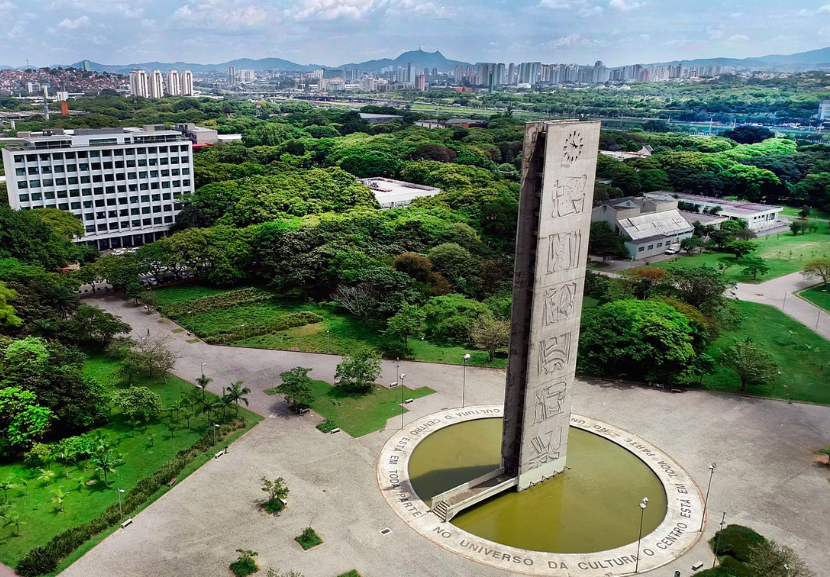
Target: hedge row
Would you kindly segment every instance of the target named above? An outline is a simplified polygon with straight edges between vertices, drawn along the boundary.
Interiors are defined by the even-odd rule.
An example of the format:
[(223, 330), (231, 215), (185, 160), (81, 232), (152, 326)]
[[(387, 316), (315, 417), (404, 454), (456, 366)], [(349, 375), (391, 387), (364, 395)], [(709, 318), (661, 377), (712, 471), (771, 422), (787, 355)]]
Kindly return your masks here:
[(236, 306), (266, 301), (274, 298), (272, 293), (256, 288), (247, 288), (187, 301), (179, 301), (159, 306), (159, 310), (166, 316), (172, 319), (184, 317), (191, 313), (198, 314), (217, 309), (224, 309)]
[[(89, 539), (110, 527), (120, 523), (121, 519), (118, 504), (113, 504), (97, 517), (89, 522), (66, 530), (52, 538), (46, 545), (33, 548), (21, 559), (15, 571), (22, 577), (33, 577), (54, 572), (62, 560)], [(205, 432), (191, 447), (179, 451), (176, 456), (150, 475), (140, 479), (134, 488), (126, 494), (122, 502), (124, 514), (128, 515), (136, 510), (201, 454), (214, 444), (213, 430)], [(245, 418), (239, 418), (218, 428), (216, 434), (217, 442), (223, 439), (232, 432), (245, 427)]]
[(280, 316), (270, 321), (259, 324), (248, 324), (244, 328), (240, 326), (216, 335), (206, 336), (204, 339), (205, 343), (225, 345), (244, 339), (259, 336), (309, 324), (322, 322), (323, 318), (319, 315), (315, 313), (304, 311), (305, 312), (290, 313)]

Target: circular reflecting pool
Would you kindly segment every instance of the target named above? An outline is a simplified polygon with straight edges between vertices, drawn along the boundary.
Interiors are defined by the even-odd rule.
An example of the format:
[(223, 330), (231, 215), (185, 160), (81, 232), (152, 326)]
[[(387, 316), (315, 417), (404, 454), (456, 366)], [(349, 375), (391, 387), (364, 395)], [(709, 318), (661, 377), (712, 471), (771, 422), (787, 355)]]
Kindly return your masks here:
[[(480, 537), (506, 545), (531, 550), (564, 553), (585, 553), (612, 549), (636, 541), (639, 533), (641, 510), (639, 505), (644, 496), (650, 500), (643, 519), (643, 536), (649, 533), (661, 523), (666, 513), (666, 495), (658, 478), (645, 463), (620, 446), (597, 435), (572, 427), (570, 431), (566, 472), (522, 492), (510, 491), (464, 511), (451, 520), (454, 525)], [(430, 435), (418, 444), (409, 461), (409, 475), (414, 491), (428, 504), (433, 496), (496, 469), (499, 465), (502, 419), (491, 418), (469, 421), (444, 428)]]

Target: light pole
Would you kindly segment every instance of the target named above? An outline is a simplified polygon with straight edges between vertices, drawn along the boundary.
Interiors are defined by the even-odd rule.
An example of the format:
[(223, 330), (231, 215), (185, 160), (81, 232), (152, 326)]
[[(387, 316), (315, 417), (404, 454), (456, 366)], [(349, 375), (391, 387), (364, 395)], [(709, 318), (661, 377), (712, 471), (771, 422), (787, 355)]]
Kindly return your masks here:
[(465, 400), (466, 378), (466, 364), (467, 360), (469, 360), (471, 355), (468, 353), (462, 357), (463, 367), (463, 373), (462, 396), (462, 408), (466, 407), (465, 406)]
[(401, 404), (400, 402), (401, 410), (401, 431), (404, 426), (404, 406), (403, 408), (404, 400), (404, 396), (403, 392), (404, 388), (403, 385), (403, 381), (406, 375), (405, 373), (401, 373), (399, 379), (399, 385), (401, 392)]
[(216, 423), (213, 423), (213, 433), (214, 447), (216, 443), (216, 429), (219, 428), (220, 425)]
[(123, 522), (123, 511), (122, 507), (121, 494), (125, 492), (125, 490), (118, 487), (117, 492), (118, 490), (119, 504), (119, 510), (120, 514), (121, 522)]
[(715, 546), (713, 563), (712, 568), (714, 568), (717, 562), (718, 556), (720, 538), (722, 533), (725, 522), (725, 511), (722, 516), (722, 520), (720, 523), (720, 530), (717, 535), (716, 546)]
[(708, 505), (708, 501), (713, 475), (715, 471), (716, 467), (716, 463), (712, 462), (709, 466), (710, 474), (704, 505), (703, 514), (699, 531), (702, 532), (706, 515)]
[(641, 514), (640, 525), (639, 532), (637, 550), (637, 555), (635, 567), (635, 574), (638, 573), (639, 563), (640, 547), (641, 543), (644, 513), (647, 507), (648, 501), (649, 501), (647, 497), (640, 502)]
[(203, 362), (202, 364), (201, 362), (201, 375), (204, 380), (204, 368), (206, 365), (207, 364)]

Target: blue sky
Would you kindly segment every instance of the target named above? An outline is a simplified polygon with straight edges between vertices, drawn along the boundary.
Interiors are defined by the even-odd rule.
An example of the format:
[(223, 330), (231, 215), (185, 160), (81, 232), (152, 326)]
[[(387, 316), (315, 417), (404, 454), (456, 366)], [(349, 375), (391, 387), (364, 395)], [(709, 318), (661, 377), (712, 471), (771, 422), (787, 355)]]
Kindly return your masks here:
[(795, 52), (830, 46), (830, 1), (730, 0), (339, 0), (188, 0), (176, 2), (161, 0), (0, 0), (0, 63), (10, 65), (71, 63), (85, 58), (113, 65), (147, 61), (221, 62), (240, 57), (279, 57), (298, 62), (332, 65), (396, 55), (410, 49), (440, 50), (449, 58), (471, 61), (511, 61), (536, 60), (560, 63), (604, 61), (609, 65), (721, 56), (742, 57)]

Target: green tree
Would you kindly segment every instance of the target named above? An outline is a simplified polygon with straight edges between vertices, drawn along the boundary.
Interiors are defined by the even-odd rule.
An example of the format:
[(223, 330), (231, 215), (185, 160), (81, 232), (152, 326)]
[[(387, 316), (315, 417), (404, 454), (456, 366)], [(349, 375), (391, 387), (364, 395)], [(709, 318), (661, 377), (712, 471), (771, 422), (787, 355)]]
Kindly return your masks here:
[(758, 257), (748, 256), (740, 259), (739, 263), (742, 267), (745, 274), (749, 274), (753, 276), (753, 279), (757, 279), (759, 274), (763, 276), (769, 272), (769, 267), (764, 259)]
[(693, 253), (697, 250), (698, 252), (702, 252), (706, 244), (704, 239), (698, 236), (693, 236), (681, 240), (681, 248), (685, 251), (689, 253)]
[(20, 326), (22, 320), (15, 315), (15, 309), (7, 302), (14, 299), (17, 295), (16, 291), (7, 288), (4, 282), (0, 282), (0, 326), (6, 326), (15, 327)]
[(404, 350), (408, 352), (408, 337), (415, 336), (421, 334), (426, 330), (426, 315), (420, 307), (408, 304), (404, 304), (395, 316), (388, 319), (385, 334), (393, 338), (398, 338), (403, 340)]
[(734, 284), (727, 281), (717, 268), (706, 266), (698, 267), (681, 267), (670, 269), (659, 283), (660, 289), (673, 295), (709, 315), (716, 313), (724, 307), (724, 293), (734, 288)]
[(489, 356), (490, 362), (494, 360), (496, 351), (508, 345), (510, 333), (510, 320), (499, 320), (485, 317), (475, 322), (470, 331), (470, 336), (475, 346), (480, 349), (487, 351)]
[(805, 279), (821, 279), (825, 288), (830, 280), (830, 258), (824, 257), (812, 259), (806, 262), (801, 272)]
[(0, 491), (2, 491), (4, 496), (4, 504), (8, 504), (8, 491), (12, 489), (16, 488), (16, 485), (12, 483), (12, 481), (8, 479), (4, 479), (6, 480), (0, 481)]
[(203, 400), (202, 412), (207, 415), (209, 419), (215, 419), (224, 408), (223, 402), (220, 399), (213, 397)]
[[(664, 303), (655, 301), (623, 300), (608, 303), (584, 312), (579, 344), (578, 361), (581, 371), (606, 376), (672, 382), (694, 361), (693, 330), (685, 316)], [(566, 350), (577, 343), (557, 343), (552, 344)]]
[(468, 279), (474, 269), (474, 259), (468, 250), (456, 243), (444, 243), (433, 248), (428, 255), (435, 269), (447, 278), (452, 282), (457, 283), (461, 279)]
[(726, 131), (721, 135), (742, 144), (752, 144), (761, 142), (767, 139), (774, 138), (775, 134), (770, 130), (763, 127), (745, 125), (747, 126), (739, 126), (732, 130)]
[(314, 400), (313, 388), (311, 383), (311, 379), (307, 374), (313, 369), (300, 367), (295, 367), (290, 370), (281, 373), (280, 376), (282, 383), (276, 388), (277, 392), (284, 395), (285, 399), (295, 411), (301, 408), (310, 407)]
[(733, 254), (737, 259), (741, 259), (757, 249), (757, 244), (752, 242), (739, 240), (732, 240), (724, 245), (725, 250)]
[(20, 515), (17, 511), (11, 511), (5, 515), (6, 525), (15, 525), (15, 535), (18, 536), (20, 535), (20, 525), (24, 525), (27, 524)]
[(624, 258), (628, 255), (628, 251), (625, 246), (626, 238), (616, 234), (608, 223), (604, 221), (597, 221), (591, 223), (588, 249), (590, 253), (603, 257), (603, 261), (610, 257), (615, 258)]
[(774, 381), (777, 375), (778, 365), (769, 354), (759, 349), (751, 339), (736, 341), (723, 352), (721, 362), (736, 372), (740, 380), (740, 391), (744, 392), (748, 386), (760, 386)]
[(9, 455), (25, 449), (47, 432), (54, 415), (50, 409), (40, 406), (34, 393), (15, 387), (0, 388), (0, 455)]
[(268, 495), (268, 500), (279, 499), (283, 501), (286, 499), (290, 491), (286, 484), (284, 479), (281, 477), (271, 480), (264, 476), (260, 479), (262, 485), (261, 490)]
[(372, 391), (375, 382), (381, 373), (381, 363), (376, 354), (372, 351), (365, 349), (349, 356), (345, 356), (342, 362), (337, 365), (335, 376), (338, 382), (337, 386), (342, 387), (344, 391), (356, 394), (364, 394)]
[(69, 493), (64, 491), (60, 488), (53, 491), (53, 499), (52, 497), (51, 502), (59, 506), (61, 512), (65, 512), (65, 500)]
[(146, 387), (131, 386), (127, 389), (116, 391), (113, 397), (114, 405), (128, 418), (142, 418), (146, 412), (152, 415), (157, 415), (163, 408), (163, 404), (160, 396)]

